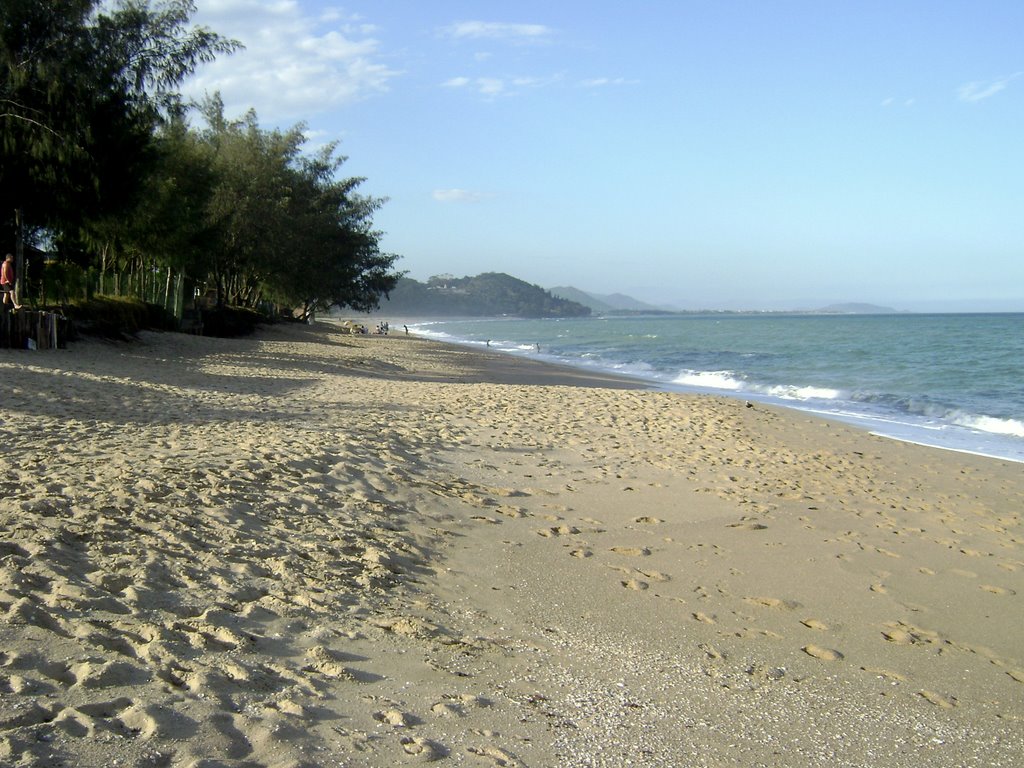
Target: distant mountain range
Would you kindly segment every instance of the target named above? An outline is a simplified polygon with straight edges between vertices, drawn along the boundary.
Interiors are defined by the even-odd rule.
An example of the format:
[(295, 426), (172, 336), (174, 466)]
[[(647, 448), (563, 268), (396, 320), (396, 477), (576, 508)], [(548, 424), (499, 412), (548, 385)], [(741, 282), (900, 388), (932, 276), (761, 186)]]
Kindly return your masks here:
[[(744, 314), (744, 312), (704, 309), (697, 312), (687, 312), (674, 308), (653, 305), (621, 293), (594, 294), (570, 286), (560, 286), (546, 290), (503, 273), (484, 273), (479, 275), (458, 278), (451, 275), (433, 276), (425, 284), (407, 277), (402, 277), (383, 304), (387, 311), (412, 316), (480, 317), (485, 316), (545, 317), (578, 317), (592, 315), (683, 314), (701, 314), (710, 312), (728, 314)], [(778, 314), (894, 314), (896, 309), (865, 303), (842, 303), (811, 310), (792, 310)]]
[(820, 313), (843, 314), (895, 314), (899, 312), (892, 308), (865, 303), (842, 303), (828, 306), (815, 311)]
[[(594, 314), (693, 314), (691, 312), (669, 307), (652, 305), (621, 293), (607, 294), (594, 294), (570, 286), (559, 286), (549, 289), (552, 295), (572, 301), (590, 308)], [(839, 303), (816, 309), (800, 310), (779, 310), (780, 314), (794, 313), (801, 314), (896, 314), (897, 309), (866, 303)], [(695, 313), (715, 312), (720, 310), (703, 309)], [(742, 311), (730, 311), (742, 314)]]
[(676, 311), (662, 307), (655, 306), (621, 293), (607, 294), (592, 294), (573, 287), (561, 286), (549, 289), (551, 294), (589, 307), (594, 313), (601, 314), (626, 313), (668, 313)]

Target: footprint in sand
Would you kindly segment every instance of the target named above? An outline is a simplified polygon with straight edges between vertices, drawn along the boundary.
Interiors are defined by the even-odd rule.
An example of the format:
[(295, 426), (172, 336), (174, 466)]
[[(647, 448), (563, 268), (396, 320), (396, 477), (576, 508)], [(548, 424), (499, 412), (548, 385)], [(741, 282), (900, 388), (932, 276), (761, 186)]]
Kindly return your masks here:
[(590, 557), (594, 554), (591, 550), (585, 549), (574, 549), (569, 554), (574, 557), (582, 559)]
[(894, 629), (882, 633), (883, 637), (888, 641), (900, 645), (910, 645), (917, 642), (918, 638), (912, 633), (902, 629)]
[(442, 717), (461, 717), (465, 714), (461, 706), (455, 703), (449, 702), (438, 702), (431, 707), (431, 711), (435, 716)]
[(497, 507), (496, 511), (503, 516), (516, 519), (526, 517), (529, 512), (525, 509), (520, 507), (504, 506), (505, 505)]
[(396, 709), (389, 709), (374, 713), (373, 718), (379, 722), (388, 724), (396, 728), (404, 728), (416, 724), (420, 721), (414, 716)]
[(640, 524), (658, 524), (664, 521), (660, 518), (649, 516), (642, 516), (640, 517), (634, 518), (633, 522)]
[(743, 601), (749, 604), (762, 607), (773, 608), (788, 610), (793, 610), (801, 605), (795, 601), (785, 600), (776, 598), (764, 597), (746, 597)]
[(699, 649), (703, 651), (708, 658), (712, 660), (725, 660), (728, 656), (715, 646), (708, 644), (699, 644)]
[(921, 690), (919, 695), (932, 704), (944, 709), (950, 709), (957, 706), (957, 701), (955, 697), (947, 696), (931, 690)]
[(979, 587), (983, 590), (992, 594), (999, 595), (1013, 595), (1017, 594), (1014, 590), (993, 585), (984, 584)]
[(908, 680), (905, 676), (893, 671), (882, 668), (870, 667), (861, 667), (862, 671), (878, 677), (896, 682), (905, 682)]
[(651, 554), (651, 552), (648, 548), (636, 547), (617, 546), (610, 548), (610, 551), (619, 554), (631, 556), (647, 556)]
[(510, 753), (502, 749), (491, 746), (484, 747), (468, 747), (467, 751), (475, 756), (490, 760), (493, 765), (503, 768), (525, 768), (525, 764)]
[(828, 625), (821, 621), (813, 618), (809, 618), (801, 621), (801, 624), (811, 629), (819, 631), (826, 631), (830, 629)]
[(837, 661), (843, 659), (844, 655), (838, 650), (826, 648), (812, 644), (801, 648), (807, 654), (822, 661)]
[(707, 624), (715, 624), (716, 622), (715, 618), (709, 615), (702, 612), (695, 612), (691, 614), (692, 618), (700, 622)]
[(628, 579), (620, 582), (623, 587), (636, 591), (644, 591), (648, 589), (650, 585), (644, 581), (636, 579)]
[(425, 762), (432, 762), (443, 758), (448, 755), (448, 750), (440, 744), (424, 738), (416, 736), (405, 736), (400, 741), (406, 753)]
[(937, 632), (919, 627), (898, 622), (886, 623), (887, 629), (882, 632), (883, 637), (890, 642), (901, 645), (920, 644), (945, 645), (948, 641)]
[(743, 530), (755, 531), (766, 530), (768, 526), (758, 522), (748, 521), (743, 521), (730, 524), (727, 527)]

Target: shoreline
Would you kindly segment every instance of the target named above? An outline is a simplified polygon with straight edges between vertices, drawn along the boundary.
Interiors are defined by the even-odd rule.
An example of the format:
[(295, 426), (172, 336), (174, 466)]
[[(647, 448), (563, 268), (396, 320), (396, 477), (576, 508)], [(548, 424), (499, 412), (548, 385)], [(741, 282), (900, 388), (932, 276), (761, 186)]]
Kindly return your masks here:
[(720, 397), (624, 388), (616, 380), (401, 334), (351, 338), (319, 325), (266, 327), (253, 339), (225, 340), (149, 332), (130, 344), (89, 341), (47, 355), (0, 354), (0, 374), (11, 387), (0, 432), (7, 469), (0, 502), (0, 753), (4, 762), (190, 766), (206, 759), (260, 766), (377, 766), (421, 762), (474, 766), (764, 765), (944, 766), (1012, 764), (1024, 749), (1024, 667), (1018, 636), (1024, 586), (1024, 482), (1015, 463), (909, 445), (798, 412)]
[[(921, 444), (943, 449), (1024, 463), (1024, 444), (1010, 432), (1004, 433), (997, 430), (982, 430), (954, 419), (932, 423), (921, 415), (875, 412), (852, 401), (813, 398), (806, 400), (759, 391), (727, 388), (721, 389), (695, 384), (675, 382), (663, 377), (665, 372), (654, 376), (637, 372), (630, 374), (617, 374), (655, 389), (688, 394), (703, 394), (736, 398), (802, 412), (815, 414), (899, 441)], [(480, 347), (480, 341), (439, 338), (429, 332), (422, 333), (426, 338), (476, 349)], [(531, 359), (533, 354), (517, 348), (498, 348), (502, 353), (516, 358)], [(565, 364), (584, 370), (595, 370), (579, 361), (575, 362), (544, 359), (557, 365)], [(411, 320), (415, 323), (431, 321)]]

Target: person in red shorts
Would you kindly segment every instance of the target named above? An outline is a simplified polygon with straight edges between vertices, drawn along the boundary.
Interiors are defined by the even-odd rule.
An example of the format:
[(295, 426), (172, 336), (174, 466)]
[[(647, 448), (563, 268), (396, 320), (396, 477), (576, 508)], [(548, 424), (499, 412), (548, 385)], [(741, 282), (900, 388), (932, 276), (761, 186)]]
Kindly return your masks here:
[(3, 304), (13, 304), (14, 309), (20, 309), (22, 305), (18, 304), (15, 292), (14, 258), (12, 254), (7, 254), (5, 259), (0, 268), (0, 290), (3, 294)]

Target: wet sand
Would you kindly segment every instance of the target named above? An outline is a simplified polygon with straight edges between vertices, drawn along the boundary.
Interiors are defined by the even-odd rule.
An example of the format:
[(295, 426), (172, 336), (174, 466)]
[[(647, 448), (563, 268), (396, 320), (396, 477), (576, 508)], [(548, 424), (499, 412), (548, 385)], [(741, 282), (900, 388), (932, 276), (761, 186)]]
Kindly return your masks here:
[(268, 327), (253, 339), (225, 340), (147, 333), (134, 343), (78, 342), (68, 350), (0, 354), (4, 414), (0, 426), (5, 471), (0, 483), (0, 765), (387, 766), (419, 762), (485, 766), (1016, 765), (1024, 751), (1024, 652), (1022, 629), (1024, 475), (1020, 464), (901, 444), (802, 414), (727, 399), (648, 391), (629, 382), (409, 337), (350, 337), (325, 324)]

